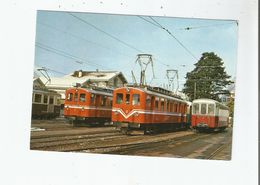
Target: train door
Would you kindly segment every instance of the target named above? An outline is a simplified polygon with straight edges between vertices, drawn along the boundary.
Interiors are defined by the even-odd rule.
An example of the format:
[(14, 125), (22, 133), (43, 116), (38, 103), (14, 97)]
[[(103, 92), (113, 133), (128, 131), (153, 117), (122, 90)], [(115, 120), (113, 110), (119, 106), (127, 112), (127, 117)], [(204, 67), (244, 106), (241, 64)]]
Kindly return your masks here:
[(54, 113), (54, 96), (49, 96), (49, 101), (48, 108), (47, 112), (48, 110), (48, 113)]
[(214, 126), (215, 128), (216, 123), (215, 118), (214, 114), (215, 116), (215, 105), (213, 104), (208, 104), (208, 115), (209, 125), (208, 123), (209, 127), (213, 128)]

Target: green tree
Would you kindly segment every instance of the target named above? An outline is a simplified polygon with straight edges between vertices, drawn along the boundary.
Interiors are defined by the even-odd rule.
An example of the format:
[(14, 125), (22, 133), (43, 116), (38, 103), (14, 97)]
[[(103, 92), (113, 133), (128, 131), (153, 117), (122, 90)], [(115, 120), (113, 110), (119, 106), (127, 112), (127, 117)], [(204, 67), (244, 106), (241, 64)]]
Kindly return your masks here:
[(213, 99), (219, 101), (219, 95), (224, 94), (229, 94), (229, 90), (226, 90), (226, 86), (232, 83), (229, 79), (230, 77), (226, 72), (221, 58), (217, 56), (214, 52), (205, 52), (197, 63), (194, 63), (195, 67), (192, 71), (187, 73), (185, 79), (186, 77), (186, 82), (184, 86), (183, 92), (189, 97), (192, 102), (193, 99), (204, 98), (208, 98)]

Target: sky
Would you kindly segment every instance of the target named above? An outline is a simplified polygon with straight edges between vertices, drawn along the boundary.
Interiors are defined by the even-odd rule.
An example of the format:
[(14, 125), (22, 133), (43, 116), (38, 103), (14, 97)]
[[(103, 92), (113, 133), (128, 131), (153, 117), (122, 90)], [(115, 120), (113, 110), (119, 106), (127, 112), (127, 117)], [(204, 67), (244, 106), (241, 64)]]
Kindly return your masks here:
[[(129, 82), (133, 82), (131, 72), (132, 70), (138, 82), (140, 75), (140, 67), (136, 60), (138, 54), (151, 54), (153, 59), (154, 75), (154, 79), (151, 65), (148, 65), (146, 72), (146, 80), (149, 85), (160, 86), (167, 83), (166, 70), (172, 69), (178, 70), (179, 82), (179, 90), (181, 90), (185, 81), (186, 73), (194, 70), (194, 65), (199, 59), (204, 52), (213, 52), (223, 59), (227, 74), (231, 75), (231, 79), (234, 79), (236, 75), (237, 43), (238, 27), (237, 22), (233, 20), (216, 20), (188, 18), (160, 17), (155, 17), (132, 15), (101, 14), (48, 11), (38, 11), (37, 15), (35, 49), (35, 68), (44, 67), (49, 69), (48, 74), (54, 77), (63, 76), (77, 70), (106, 70), (121, 71)], [(176, 91), (177, 85), (176, 76), (173, 81)]]

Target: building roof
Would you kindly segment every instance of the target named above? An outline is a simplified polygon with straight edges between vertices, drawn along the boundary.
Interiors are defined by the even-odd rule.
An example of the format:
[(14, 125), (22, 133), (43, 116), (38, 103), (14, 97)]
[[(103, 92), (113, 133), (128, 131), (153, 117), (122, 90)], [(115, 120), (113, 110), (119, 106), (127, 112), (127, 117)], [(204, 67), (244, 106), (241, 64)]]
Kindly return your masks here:
[(66, 75), (62, 77), (51, 77), (50, 80), (51, 78), (50, 82), (46, 82), (48, 81), (46, 78), (42, 77), (40, 77), (44, 84), (46, 83), (46, 86), (50, 88), (51, 87), (61, 87), (66, 88), (71, 87), (76, 85), (77, 83), (82, 84), (89, 81), (90, 82), (105, 82), (110, 80), (117, 76), (119, 76), (125, 84), (126, 83), (128, 82), (121, 72), (117, 71), (84, 71), (80, 70), (78, 71), (74, 71), (73, 73)]

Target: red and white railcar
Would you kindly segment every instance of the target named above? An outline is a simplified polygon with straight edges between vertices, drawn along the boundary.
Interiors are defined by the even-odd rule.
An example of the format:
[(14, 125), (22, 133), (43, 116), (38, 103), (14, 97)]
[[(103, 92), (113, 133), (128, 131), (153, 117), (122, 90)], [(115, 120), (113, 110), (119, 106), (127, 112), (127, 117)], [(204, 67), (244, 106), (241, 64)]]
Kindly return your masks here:
[(229, 112), (229, 108), (226, 106), (222, 104), (217, 101), (210, 99), (195, 99), (197, 100), (193, 100), (192, 105), (192, 121), (191, 119), (192, 128), (199, 130), (197, 131), (206, 130), (214, 130), (218, 129), (219, 130), (224, 130), (227, 126), (228, 128)]
[(73, 119), (75, 123), (103, 124), (106, 122), (111, 122), (112, 100), (112, 90), (103, 88), (99, 88), (95, 87), (91, 88), (82, 88), (74, 87), (76, 88), (71, 88), (66, 90), (66, 97), (64, 105), (64, 116), (68, 118), (72, 118)]
[(127, 133), (131, 133), (131, 131), (137, 130), (145, 132), (152, 132), (158, 129), (183, 128), (187, 126), (186, 116), (187, 110), (188, 105), (186, 101), (180, 99), (172, 96), (169, 91), (161, 88), (143, 87), (122, 87), (114, 90), (113, 95), (112, 122), (122, 131)]

